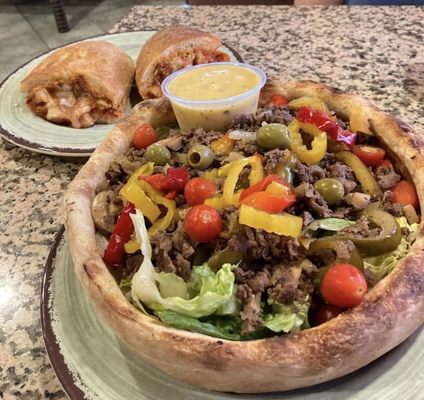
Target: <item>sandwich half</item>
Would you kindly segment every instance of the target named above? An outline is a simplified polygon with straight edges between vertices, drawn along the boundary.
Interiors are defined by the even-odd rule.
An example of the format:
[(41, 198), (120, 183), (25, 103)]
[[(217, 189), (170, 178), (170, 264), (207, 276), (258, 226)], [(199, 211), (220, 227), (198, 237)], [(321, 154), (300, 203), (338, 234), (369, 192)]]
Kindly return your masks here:
[(177, 25), (166, 28), (158, 32), (148, 40), (142, 49), (139, 55), (136, 66), (136, 83), (140, 94), (144, 99), (157, 98), (162, 96), (161, 83), (167, 76), (176, 71), (192, 65), (229, 61), (230, 59), (229, 55), (219, 50), (221, 43), (220, 39), (206, 32), (196, 29), (184, 26)]
[(33, 113), (51, 122), (76, 128), (83, 128), (91, 126), (96, 123), (112, 123), (123, 117), (134, 75), (134, 65), (130, 57), (119, 47), (109, 42), (95, 40), (77, 43), (58, 49), (37, 65), (21, 83), (21, 91), (26, 93), (26, 103)]

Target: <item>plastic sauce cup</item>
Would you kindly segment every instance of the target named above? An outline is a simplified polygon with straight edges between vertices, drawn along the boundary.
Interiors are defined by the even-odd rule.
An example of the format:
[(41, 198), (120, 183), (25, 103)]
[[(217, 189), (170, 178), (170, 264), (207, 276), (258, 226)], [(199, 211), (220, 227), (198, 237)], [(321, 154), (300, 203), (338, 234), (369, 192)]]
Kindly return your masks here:
[[(181, 130), (186, 131), (198, 128), (202, 128), (207, 131), (212, 130), (224, 130), (228, 128), (234, 118), (240, 115), (253, 113), (257, 110), (260, 91), (266, 81), (266, 75), (262, 70), (254, 66), (248, 64), (227, 62), (225, 63), (212, 63), (193, 66), (175, 72), (167, 77), (162, 83), (161, 87), (164, 94), (170, 101)], [(208, 93), (212, 93), (214, 98), (209, 100), (198, 100), (190, 99), (188, 95), (183, 97), (179, 97), (172, 93), (172, 83), (174, 79), (192, 70), (198, 69), (200, 73), (213, 70), (214, 65), (218, 69), (227, 66), (233, 66), (238, 68), (247, 69), (257, 75), (256, 81), (242, 93), (228, 97), (221, 98), (219, 91), (213, 93), (215, 85), (211, 84), (208, 88)]]

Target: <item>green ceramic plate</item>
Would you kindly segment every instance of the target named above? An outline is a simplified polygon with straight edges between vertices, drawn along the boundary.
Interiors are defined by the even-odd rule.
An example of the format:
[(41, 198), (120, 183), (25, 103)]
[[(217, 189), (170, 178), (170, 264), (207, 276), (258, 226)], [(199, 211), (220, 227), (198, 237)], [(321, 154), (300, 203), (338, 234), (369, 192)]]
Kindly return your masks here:
[(204, 399), (209, 400), (278, 400), (282, 399), (311, 400), (422, 400), (424, 383), (424, 331), (420, 330), (392, 351), (366, 367), (343, 378), (306, 389), (266, 395), (239, 395), (204, 391), (177, 381), (140, 360), (118, 339), (92, 307), (76, 276), (64, 233), (63, 227), (57, 236), (46, 265), (41, 298), (41, 316), (45, 342), (51, 363), (64, 389), (71, 400), (145, 400), (149, 399), (184, 400)]
[[(25, 95), (20, 92), (20, 82), (27, 75), (29, 71), (50, 54), (53, 50), (35, 58), (9, 75), (0, 86), (0, 134), (7, 140), (19, 146), (36, 152), (53, 155), (74, 156), (88, 157), (111, 129), (112, 124), (97, 124), (90, 128), (78, 129), (53, 124), (35, 115), (24, 104)], [(141, 48), (147, 40), (153, 35), (155, 31), (132, 32), (103, 35), (84, 40), (105, 40), (120, 46), (135, 62)], [(243, 61), (236, 51), (225, 45), (220, 49), (228, 53), (233, 61)], [(127, 109), (127, 113), (140, 99), (134, 86)]]

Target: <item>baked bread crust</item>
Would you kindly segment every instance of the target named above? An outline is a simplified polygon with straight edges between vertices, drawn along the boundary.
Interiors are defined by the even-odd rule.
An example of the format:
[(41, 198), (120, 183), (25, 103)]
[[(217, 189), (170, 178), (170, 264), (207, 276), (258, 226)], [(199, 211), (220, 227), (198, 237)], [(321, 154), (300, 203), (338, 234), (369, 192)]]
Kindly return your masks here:
[[(66, 225), (76, 272), (92, 301), (123, 341), (146, 361), (167, 373), (186, 382), (209, 389), (245, 393), (281, 391), (313, 385), (345, 375), (371, 362), (403, 341), (424, 322), (424, 236), (421, 230), (409, 253), (391, 274), (377, 284), (367, 295), (360, 305), (341, 314), (323, 325), (296, 333), (256, 341), (233, 342), (171, 328), (137, 310), (126, 299), (107, 269), (96, 246), (95, 229), (90, 210), (96, 187), (103, 181), (104, 175), (113, 159), (127, 150), (136, 126), (144, 121), (155, 125), (169, 122), (173, 117), (168, 101), (160, 99), (141, 102), (126, 119), (115, 127), (105, 141), (100, 145), (69, 187), (65, 197)], [(384, 113), (371, 103), (357, 96), (309, 81), (273, 82), (264, 87), (261, 99), (266, 101), (272, 93), (281, 93), (289, 99), (306, 95), (320, 97), (335, 111), (347, 117), (352, 107), (362, 106), (367, 113), (377, 136), (409, 173), (416, 187), (421, 206), (424, 200), (424, 143), (422, 138), (404, 123)]]
[(33, 112), (48, 119), (46, 115), (41, 115), (37, 110), (36, 101), (31, 101), (34, 91), (38, 89), (56, 90), (66, 85), (71, 87), (78, 85), (79, 89), (94, 100), (102, 100), (109, 108), (113, 109), (114, 113), (93, 112), (94, 122), (109, 123), (116, 121), (123, 116), (134, 76), (135, 68), (131, 58), (119, 47), (109, 42), (94, 40), (69, 45), (55, 51), (33, 69), (21, 83), (21, 91), (27, 93), (27, 103)]
[(163, 79), (169, 74), (185, 67), (197, 64), (201, 64), (213, 61), (229, 61), (229, 56), (217, 49), (221, 44), (220, 39), (206, 32), (193, 28), (185, 26), (175, 25), (166, 28), (158, 32), (149, 39), (143, 47), (138, 57), (136, 65), (136, 82), (139, 92), (143, 99), (157, 98), (162, 96), (160, 85)]

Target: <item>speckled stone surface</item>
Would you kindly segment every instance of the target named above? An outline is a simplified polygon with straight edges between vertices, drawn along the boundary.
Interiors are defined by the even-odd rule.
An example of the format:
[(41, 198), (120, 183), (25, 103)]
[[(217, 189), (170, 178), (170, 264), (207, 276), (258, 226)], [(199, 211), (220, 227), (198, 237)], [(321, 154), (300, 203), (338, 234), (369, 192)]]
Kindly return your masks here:
[[(161, 28), (174, 23), (186, 24), (208, 30), (217, 34), (230, 45), (237, 49), (246, 61), (264, 68), (268, 74), (275, 74), (288, 79), (308, 79), (319, 80), (342, 89), (354, 91), (374, 101), (382, 108), (403, 119), (418, 131), (424, 132), (424, 26), (424, 7), (317, 7), (313, 8), (269, 7), (204, 7), (194, 8), (160, 7), (135, 7), (129, 16), (114, 27), (113, 32)], [(51, 368), (44, 348), (39, 316), (40, 291), (44, 264), (53, 238), (63, 221), (61, 206), (64, 191), (85, 160), (67, 159), (34, 154), (3, 142), (0, 147), (0, 380), (0, 398), (7, 400), (16, 399), (66, 399)]]

